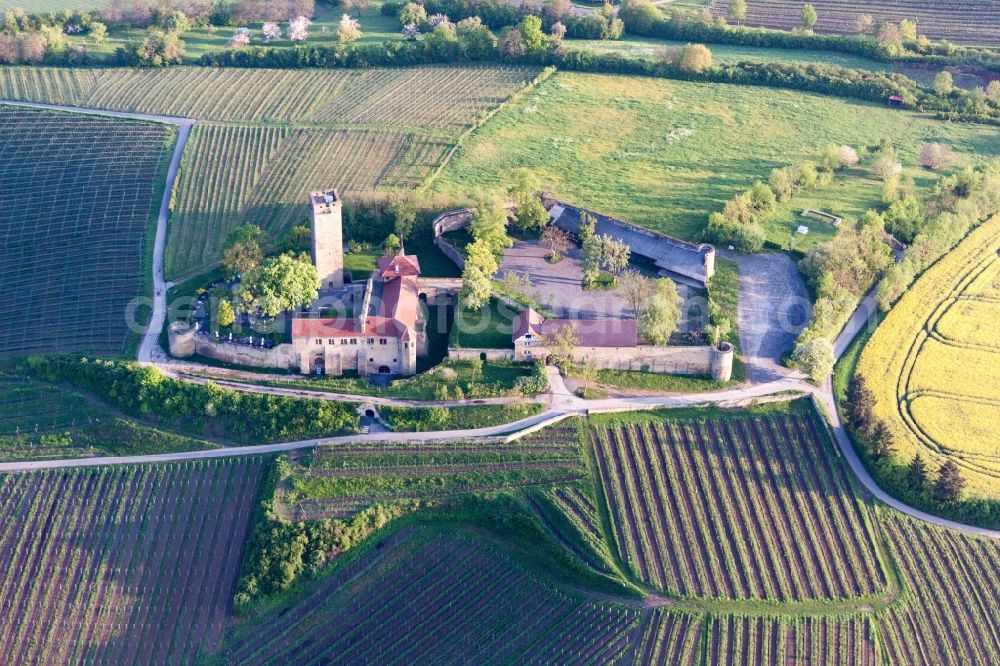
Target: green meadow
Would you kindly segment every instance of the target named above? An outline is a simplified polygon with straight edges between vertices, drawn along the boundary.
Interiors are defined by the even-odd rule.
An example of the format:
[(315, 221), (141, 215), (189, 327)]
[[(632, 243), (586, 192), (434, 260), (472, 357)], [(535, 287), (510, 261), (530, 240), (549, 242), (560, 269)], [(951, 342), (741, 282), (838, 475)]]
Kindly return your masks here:
[[(788, 90), (597, 74), (559, 73), (498, 113), (462, 145), (432, 185), (432, 190), (467, 198), (503, 187), (512, 169), (532, 168), (546, 189), (566, 199), (683, 238), (698, 239), (709, 213), (721, 209), (725, 201), (757, 180), (767, 180), (770, 169), (816, 158), (823, 145), (830, 142), (872, 150), (883, 137), (893, 141), (909, 175), (922, 179), (932, 177), (915, 167), (918, 152), (926, 140), (950, 143), (962, 163), (977, 163), (1000, 156), (1000, 132), (991, 127), (941, 122), (929, 116), (871, 104)], [(839, 175), (828, 188), (802, 194), (787, 205), (770, 224), (769, 235), (774, 242), (787, 243), (802, 207), (816, 207), (853, 217), (878, 202), (879, 185), (860, 170)], [(824, 234), (819, 223), (812, 223), (819, 239)]]

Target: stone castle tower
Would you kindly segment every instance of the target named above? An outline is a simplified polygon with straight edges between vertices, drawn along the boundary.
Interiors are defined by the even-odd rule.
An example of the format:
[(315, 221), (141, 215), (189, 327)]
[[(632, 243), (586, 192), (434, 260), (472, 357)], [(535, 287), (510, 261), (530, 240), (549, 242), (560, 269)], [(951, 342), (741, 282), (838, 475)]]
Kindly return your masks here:
[(321, 291), (342, 286), (344, 282), (343, 275), (344, 264), (343, 255), (342, 214), (342, 203), (334, 189), (326, 192), (310, 192), (310, 212), (312, 232), (312, 258), (321, 282)]

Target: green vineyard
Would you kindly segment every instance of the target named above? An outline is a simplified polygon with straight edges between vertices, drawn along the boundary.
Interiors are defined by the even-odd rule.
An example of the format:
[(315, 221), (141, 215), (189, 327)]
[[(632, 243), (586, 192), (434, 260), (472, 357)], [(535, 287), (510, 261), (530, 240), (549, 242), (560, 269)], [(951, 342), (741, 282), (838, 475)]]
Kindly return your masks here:
[(419, 133), (373, 130), (344, 131), (310, 127), (291, 128), (259, 125), (196, 125), (186, 148), (178, 182), (165, 267), (168, 275), (180, 275), (218, 260), (227, 234), (241, 224), (255, 224), (276, 236), (291, 225), (309, 217), (305, 201), (309, 191), (336, 188), (343, 192), (367, 192), (382, 188), (413, 188), (426, 177), (441, 159), (448, 145), (442, 138)]
[(582, 596), (542, 583), (514, 561), (480, 541), (461, 534), (405, 529), (381, 544), (374, 552), (333, 574), (302, 604), (255, 619), (236, 629), (224, 653), (229, 663), (283, 664), (356, 663), (404, 664), (421, 663), (551, 663), (574, 664), (614, 663), (632, 650), (632, 635), (642, 619), (642, 609), (586, 601)]
[(70, 471), (0, 475), (0, 519), (5, 528), (0, 536), (0, 564), (8, 571), (17, 569), (20, 575), (4, 577), (0, 618), (0, 645), (9, 663), (184, 663), (192, 661), (202, 649), (212, 649), (225, 628), (239, 559), (261, 466), (257, 458), (237, 461), (138, 467), (93, 468)]
[(932, 527), (909, 519), (886, 513), (883, 523), (887, 532), (891, 553), (899, 564), (909, 593), (907, 603), (889, 613), (883, 625), (886, 650), (893, 663), (919, 665), (954, 663), (977, 664), (1000, 664), (1000, 603), (995, 592), (995, 582), (1000, 566), (1000, 544), (995, 540), (962, 536), (954, 532)]
[(438, 500), (482, 492), (490, 492), (532, 487), (544, 487), (583, 479), (586, 473), (574, 424), (552, 428), (513, 443), (455, 442), (338, 445), (318, 447), (309, 458), (300, 460), (293, 476), (288, 480), (285, 496), (287, 514), (296, 520), (350, 516), (378, 502), (402, 500)]
[(138, 321), (132, 300), (140, 295), (147, 231), (157, 211), (162, 184), (175, 133), (168, 125), (0, 105), (0, 273), (4, 281), (0, 296), (0, 356), (74, 351), (121, 355), (130, 334), (129, 320)]
[(846, 598), (876, 594), (888, 584), (877, 555), (867, 509), (855, 497), (843, 467), (831, 459), (831, 449), (812, 414), (678, 422), (670, 420), (593, 428), (594, 454), (602, 488), (608, 504), (614, 538), (621, 556), (640, 580), (682, 596), (734, 599), (789, 600)]

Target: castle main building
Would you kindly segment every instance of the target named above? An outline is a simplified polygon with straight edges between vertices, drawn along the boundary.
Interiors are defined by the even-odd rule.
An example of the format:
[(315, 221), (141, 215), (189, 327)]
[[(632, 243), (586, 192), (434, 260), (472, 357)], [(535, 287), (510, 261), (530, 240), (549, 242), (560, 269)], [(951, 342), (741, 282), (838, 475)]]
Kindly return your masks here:
[[(301, 373), (338, 375), (350, 370), (366, 376), (377, 373), (403, 375), (415, 375), (417, 355), (426, 355), (428, 348), (425, 318), (419, 297), (419, 262), (416, 256), (398, 255), (378, 259), (376, 269), (364, 285), (360, 308), (355, 307), (353, 315), (333, 318), (299, 317), (292, 320), (292, 345), (298, 357)], [(310, 194), (311, 208), (313, 259), (322, 283), (321, 291), (344, 289), (341, 203), (335, 191)]]

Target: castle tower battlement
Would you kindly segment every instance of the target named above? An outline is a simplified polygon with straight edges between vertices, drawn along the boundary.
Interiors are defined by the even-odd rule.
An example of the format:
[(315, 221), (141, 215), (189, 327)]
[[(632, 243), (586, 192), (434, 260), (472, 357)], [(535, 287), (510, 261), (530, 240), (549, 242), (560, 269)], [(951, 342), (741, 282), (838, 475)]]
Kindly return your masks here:
[(344, 283), (343, 235), (342, 228), (342, 204), (335, 189), (326, 192), (310, 192), (310, 213), (312, 236), (312, 258), (320, 279), (323, 290), (341, 287)]

